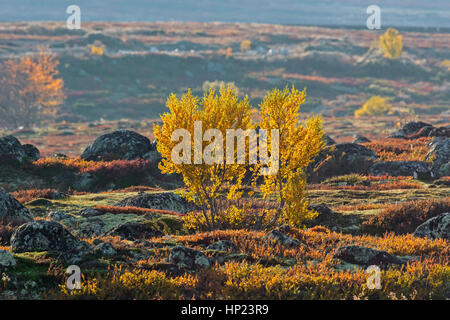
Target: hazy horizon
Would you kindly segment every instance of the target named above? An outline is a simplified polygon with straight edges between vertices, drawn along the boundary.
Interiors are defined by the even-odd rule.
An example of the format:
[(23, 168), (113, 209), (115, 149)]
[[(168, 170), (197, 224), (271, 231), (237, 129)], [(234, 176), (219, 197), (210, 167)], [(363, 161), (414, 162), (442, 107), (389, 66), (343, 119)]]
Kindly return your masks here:
[(234, 22), (284, 24), (309, 25), (365, 26), (367, 17), (366, 8), (373, 4), (380, 6), (382, 13), (382, 28), (391, 26), (414, 27), (450, 27), (450, 0), (437, 0), (425, 2), (416, 0), (348, 0), (343, 3), (326, 0), (306, 1), (284, 0), (273, 1), (265, 0), (225, 0), (221, 1), (199, 0), (154, 0), (150, 1), (138, 0), (121, 1), (117, 0), (99, 0), (95, 1), (81, 0), (46, 0), (45, 4), (30, 0), (0, 0), (0, 22), (59, 21), (63, 22), (67, 19), (66, 8), (73, 4), (80, 6), (83, 21), (133, 21), (140, 22), (163, 21)]

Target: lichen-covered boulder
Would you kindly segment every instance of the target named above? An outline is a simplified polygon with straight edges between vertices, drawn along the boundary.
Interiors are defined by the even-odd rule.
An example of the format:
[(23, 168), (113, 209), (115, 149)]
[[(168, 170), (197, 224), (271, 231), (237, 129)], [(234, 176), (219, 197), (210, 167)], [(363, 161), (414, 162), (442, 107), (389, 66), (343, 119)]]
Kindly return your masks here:
[(366, 173), (368, 169), (378, 157), (375, 152), (359, 144), (347, 143), (338, 144), (328, 147), (320, 152), (314, 159), (314, 160), (308, 167), (308, 176), (314, 181), (320, 181), (326, 178), (341, 175), (353, 173)]
[(335, 257), (343, 261), (348, 263), (366, 266), (375, 265), (386, 267), (390, 265), (397, 265), (404, 264), (406, 261), (385, 251), (383, 251), (371, 248), (355, 245), (351, 245), (338, 248), (335, 254)]
[(0, 273), (9, 269), (11, 269), (15, 267), (16, 265), (16, 261), (10, 252), (4, 250), (0, 250)]
[(30, 210), (25, 207), (7, 192), (2, 188), (0, 188), (0, 223), (8, 224), (9, 223), (17, 225), (32, 221), (34, 220), (33, 214)]
[(178, 267), (184, 269), (190, 269), (190, 270), (202, 268), (209, 267), (211, 264), (210, 260), (200, 251), (185, 247), (186, 246), (175, 246), (171, 251), (169, 257), (169, 262), (174, 264)]
[(425, 237), (431, 239), (445, 239), (450, 240), (450, 213), (443, 213), (435, 217), (431, 218), (422, 224), (417, 228), (413, 234), (416, 237)]
[(420, 161), (388, 161), (384, 162), (380, 162), (376, 163), (369, 168), (369, 173), (376, 176), (379, 175), (400, 176), (411, 176), (415, 178), (424, 179), (428, 179), (433, 177), (434, 175), (428, 163)]
[(431, 165), (433, 173), (438, 177), (450, 176), (450, 138), (444, 137), (436, 137), (427, 145), (431, 147), (429, 152), (427, 153), (426, 158), (427, 161), (431, 161), (432, 165)]
[(135, 132), (127, 130), (118, 130), (111, 133), (102, 135), (95, 140), (94, 143), (86, 148), (81, 156), (84, 160), (96, 161), (105, 160), (103, 161), (120, 160), (148, 159), (151, 153), (155, 151), (155, 145), (151, 143), (149, 139)]
[(5, 136), (0, 138), (0, 158), (8, 159), (17, 161), (20, 163), (24, 163), (28, 161), (33, 161), (39, 159), (40, 155), (39, 150), (35, 147), (31, 145), (27, 144), (22, 146), (18, 139), (12, 136)]
[(78, 262), (91, 252), (91, 248), (89, 244), (78, 239), (74, 236), (59, 223), (52, 221), (46, 221), (42, 220), (25, 224), (21, 226), (16, 230), (11, 239), (11, 251), (16, 253), (42, 251), (49, 251), (58, 252), (64, 260), (70, 263), (74, 263)]
[(141, 193), (135, 196), (130, 197), (125, 199), (118, 202), (115, 206), (122, 207), (134, 207), (154, 209), (164, 210), (168, 210), (184, 214), (195, 209), (195, 206), (187, 201), (177, 194), (168, 192), (163, 192), (159, 193)]

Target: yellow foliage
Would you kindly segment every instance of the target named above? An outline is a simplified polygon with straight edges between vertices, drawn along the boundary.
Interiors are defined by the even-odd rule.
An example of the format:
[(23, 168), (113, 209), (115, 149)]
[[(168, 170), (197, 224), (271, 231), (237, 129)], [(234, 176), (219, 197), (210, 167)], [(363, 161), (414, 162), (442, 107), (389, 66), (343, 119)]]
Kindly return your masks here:
[(271, 220), (265, 227), (268, 227), (280, 222), (284, 222), (297, 227), (306, 219), (314, 217), (314, 213), (309, 210), (306, 198), (306, 177), (304, 171), (312, 160), (320, 151), (324, 147), (322, 126), (320, 117), (312, 117), (307, 119), (304, 124), (299, 122), (299, 107), (305, 100), (306, 95), (305, 91), (298, 91), (293, 86), (291, 91), (287, 87), (282, 91), (275, 89), (266, 95), (261, 105), (261, 116), (262, 120), (260, 124), (261, 129), (279, 129), (279, 171), (274, 175), (264, 176), (264, 184), (260, 187), (265, 199), (274, 195), (279, 202), (279, 207)]
[(359, 109), (355, 110), (354, 114), (356, 117), (365, 116), (375, 116), (384, 115), (392, 110), (392, 105), (388, 104), (389, 98), (377, 96), (373, 96), (365, 102), (363, 106)]
[(50, 117), (55, 115), (58, 107), (62, 104), (64, 98), (63, 89), (64, 84), (62, 79), (56, 77), (60, 74), (57, 69), (59, 62), (56, 57), (41, 50), (36, 56), (27, 55), (17, 60), (8, 60), (2, 64), (5, 76), (0, 79), (0, 123), (7, 127), (15, 127), (22, 126), (29, 127), (46, 117)]
[[(158, 141), (158, 150), (164, 159), (159, 163), (159, 167), (163, 173), (181, 173), (188, 190), (183, 195), (188, 201), (192, 201), (201, 207), (203, 215), (209, 228), (214, 228), (216, 224), (216, 217), (219, 211), (215, 202), (223, 188), (227, 188), (226, 197), (230, 199), (238, 199), (241, 195), (239, 190), (246, 171), (244, 164), (236, 164), (237, 153), (233, 164), (223, 163), (205, 164), (207, 163), (195, 164), (194, 122), (201, 121), (202, 127), (201, 135), (209, 129), (218, 129), (225, 138), (227, 129), (252, 129), (253, 125), (250, 118), (251, 108), (248, 98), (239, 99), (234, 88), (230, 86), (222, 86), (217, 95), (216, 90), (211, 89), (206, 93), (201, 101), (201, 108), (199, 104), (199, 98), (193, 96), (190, 90), (179, 99), (173, 94), (168, 98), (167, 105), (170, 111), (162, 116), (163, 126), (155, 126), (154, 131), (155, 136)], [(172, 133), (177, 129), (186, 129), (190, 134), (191, 140), (189, 144), (192, 150), (189, 163), (176, 164), (172, 159), (172, 151), (179, 141), (172, 141)], [(203, 141), (200, 152), (213, 143)], [(224, 153), (222, 144), (218, 149), (214, 148), (214, 153)]]
[(240, 50), (243, 52), (247, 51), (251, 49), (251, 46), (252, 44), (250, 40), (245, 40), (241, 42), (240, 46)]
[(384, 51), (385, 57), (391, 59), (395, 59), (399, 58), (402, 52), (403, 45), (402, 42), (402, 37), (397, 30), (393, 28), (389, 28), (386, 32), (385, 34), (380, 36), (380, 46), (383, 51)]
[(441, 64), (442, 66), (446, 68), (446, 69), (450, 71), (450, 60), (448, 59), (444, 60), (443, 60)]
[(104, 48), (102, 46), (98, 46), (92, 45), (91, 48), (91, 55), (97, 55), (102, 56), (104, 53)]

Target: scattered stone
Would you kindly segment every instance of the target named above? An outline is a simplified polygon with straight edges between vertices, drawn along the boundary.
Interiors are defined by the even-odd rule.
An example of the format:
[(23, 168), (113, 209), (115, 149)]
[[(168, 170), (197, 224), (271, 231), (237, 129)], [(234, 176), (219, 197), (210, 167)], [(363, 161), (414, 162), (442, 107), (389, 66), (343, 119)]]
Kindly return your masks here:
[(51, 221), (55, 221), (58, 222), (62, 220), (66, 219), (70, 217), (69, 215), (63, 212), (59, 211), (53, 211), (49, 213), (48, 216)]
[(25, 162), (38, 160), (40, 157), (40, 153), (38, 149), (32, 145), (28, 144), (22, 145), (21, 144), (18, 139), (12, 136), (5, 136), (0, 138), (0, 157), (5, 157), (14, 160), (18, 161), (20, 163), (25, 163)]
[(91, 249), (90, 245), (85, 242), (81, 241), (75, 237), (58, 222), (41, 220), (39, 221), (28, 223), (21, 226), (16, 230), (11, 239), (11, 251), (16, 253), (40, 251), (55, 251), (61, 254), (62, 258), (69, 263), (75, 263), (80, 261), (84, 257), (90, 253)]
[(220, 240), (222, 241), (218, 241), (211, 244), (207, 247), (208, 250), (225, 251), (233, 251), (235, 250), (235, 246), (234, 245), (231, 241), (227, 240)]
[(117, 252), (110, 243), (106, 242), (102, 242), (94, 247), (94, 253), (104, 257), (107, 257), (114, 256)]
[(4, 250), (0, 250), (0, 273), (8, 269), (14, 268), (16, 265), (16, 261), (10, 252)]
[(155, 237), (160, 237), (164, 236), (164, 233), (160, 231), (149, 225), (133, 222), (129, 222), (119, 226), (108, 232), (108, 235), (115, 236), (119, 236), (125, 239), (130, 240), (145, 239)]
[(119, 160), (123, 160), (146, 159), (147, 154), (154, 150), (154, 145), (152, 145), (149, 139), (135, 132), (127, 130), (119, 130), (103, 135), (97, 138), (91, 146), (87, 147), (81, 156), (84, 160), (96, 161), (105, 160), (103, 161)]
[(175, 246), (171, 251), (169, 257), (169, 262), (175, 264), (177, 267), (185, 269), (190, 269), (190, 270), (202, 268), (209, 267), (211, 264), (208, 258), (200, 251), (185, 247), (186, 246)]
[(450, 213), (443, 213), (439, 215), (428, 220), (422, 224), (417, 228), (413, 234), (413, 236), (418, 237), (425, 237), (431, 239), (445, 239), (450, 240)]
[(323, 135), (323, 139), (326, 145), (329, 146), (334, 145), (336, 144), (335, 140), (334, 140), (329, 136), (325, 134)]
[(406, 124), (403, 128), (395, 132), (388, 137), (392, 138), (416, 139), (423, 137), (450, 137), (450, 127), (435, 127), (429, 124), (420, 121), (418, 122), (410, 122)]
[(281, 244), (288, 247), (297, 247), (301, 245), (301, 243), (296, 239), (290, 237), (284, 234), (277, 230), (271, 230), (264, 238), (270, 241), (274, 241), (276, 243)]
[(168, 192), (164, 192), (162, 193), (142, 193), (125, 199), (117, 203), (115, 206), (122, 207), (134, 207), (154, 209), (164, 210), (168, 210), (184, 214), (189, 212), (196, 208), (195, 206), (187, 201), (177, 194)]
[(368, 169), (378, 157), (375, 152), (359, 144), (347, 143), (339, 144), (329, 147), (322, 151), (315, 158), (308, 168), (309, 177), (313, 180), (320, 181), (326, 178), (353, 173), (366, 173)]
[(93, 208), (87, 207), (88, 208), (83, 208), (79, 213), (80, 216), (85, 217), (92, 217), (99, 216), (103, 214), (104, 213), (100, 211)]
[(21, 163), (23, 163), (26, 161), (27, 157), (26, 153), (18, 139), (12, 136), (7, 136), (0, 138), (0, 156), (5, 157), (9, 157), (7, 158), (13, 159)]
[(421, 129), (425, 127), (432, 127), (432, 125), (424, 122), (419, 121), (417, 122), (409, 122), (402, 127), (402, 129), (401, 129), (404, 135), (411, 135), (418, 132)]
[(27, 158), (32, 161), (37, 161), (39, 158), (40, 160), (40, 151), (34, 146), (30, 144), (24, 144), (22, 147), (24, 151)]
[(354, 135), (354, 139), (355, 138), (353, 142), (351, 142), (355, 144), (366, 143), (370, 142), (372, 141), (367, 138), (363, 136), (359, 135)]
[(431, 149), (427, 154), (425, 159), (432, 162), (432, 171), (437, 177), (450, 176), (450, 138), (442, 137), (437, 137), (432, 140), (428, 145)]
[(25, 207), (8, 193), (2, 188), (0, 188), (0, 222), (7, 223), (20, 224), (33, 221), (34, 219), (33, 215), (31, 211)]
[(340, 215), (329, 208), (329, 207), (323, 204), (319, 204), (315, 205), (310, 205), (308, 209), (313, 210), (318, 213), (317, 217), (309, 221), (307, 221), (306, 225), (310, 227), (312, 226), (319, 225), (330, 226), (334, 226), (339, 216)]
[(412, 176), (417, 179), (428, 179), (433, 177), (434, 175), (428, 163), (419, 161), (387, 161), (385, 162), (378, 162), (373, 165), (369, 168), (369, 173), (376, 176), (388, 174), (390, 176)]
[(353, 264), (368, 266), (372, 265), (376, 265), (386, 267), (390, 265), (398, 265), (406, 263), (404, 260), (396, 256), (389, 254), (388, 252), (366, 247), (354, 245), (349, 245), (338, 248), (335, 257), (345, 262)]

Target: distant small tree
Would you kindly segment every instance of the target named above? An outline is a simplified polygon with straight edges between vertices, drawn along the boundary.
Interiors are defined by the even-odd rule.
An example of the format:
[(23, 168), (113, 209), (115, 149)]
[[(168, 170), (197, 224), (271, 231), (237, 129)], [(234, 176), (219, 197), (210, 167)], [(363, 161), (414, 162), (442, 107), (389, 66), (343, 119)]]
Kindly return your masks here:
[(57, 66), (59, 62), (55, 56), (42, 51), (35, 56), (28, 55), (17, 59), (7, 60), (0, 65), (0, 126), (7, 128), (17, 128), (21, 126), (28, 128), (35, 124), (39, 124), (41, 120), (54, 116), (58, 108), (62, 103), (64, 98), (63, 89), (63, 80), (57, 77), (58, 75)]
[(402, 42), (402, 37), (397, 30), (393, 28), (389, 28), (383, 36), (381, 34), (379, 44), (384, 53), (385, 57), (391, 59), (395, 59), (399, 58), (402, 52), (403, 45)]
[(362, 107), (356, 110), (355, 110), (354, 114), (356, 117), (365, 116), (376, 116), (385, 115), (392, 110), (392, 106), (388, 103), (390, 99), (386, 97), (374, 96), (373, 96), (364, 103)]
[(252, 42), (249, 40), (243, 40), (240, 45), (240, 48), (241, 52), (249, 51), (251, 48)]
[(101, 46), (92, 45), (91, 48), (91, 55), (95, 55), (102, 56), (104, 53), (104, 48), (105, 47)]

